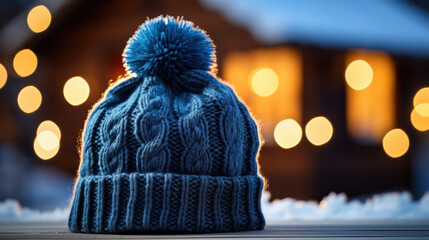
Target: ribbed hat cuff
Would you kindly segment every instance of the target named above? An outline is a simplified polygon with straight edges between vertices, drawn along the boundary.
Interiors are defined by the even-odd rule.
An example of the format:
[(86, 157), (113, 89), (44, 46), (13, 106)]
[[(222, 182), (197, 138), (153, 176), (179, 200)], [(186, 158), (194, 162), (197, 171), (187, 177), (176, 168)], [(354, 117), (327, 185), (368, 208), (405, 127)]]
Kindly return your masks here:
[(176, 232), (180, 233), (201, 232), (220, 232), (250, 230), (260, 230), (264, 228), (265, 222), (260, 206), (261, 193), (264, 182), (259, 176), (217, 177), (201, 175), (188, 175), (168, 173), (132, 173), (101, 176), (92, 176), (80, 177), (77, 184), (68, 224), (71, 231), (89, 233), (118, 232)]

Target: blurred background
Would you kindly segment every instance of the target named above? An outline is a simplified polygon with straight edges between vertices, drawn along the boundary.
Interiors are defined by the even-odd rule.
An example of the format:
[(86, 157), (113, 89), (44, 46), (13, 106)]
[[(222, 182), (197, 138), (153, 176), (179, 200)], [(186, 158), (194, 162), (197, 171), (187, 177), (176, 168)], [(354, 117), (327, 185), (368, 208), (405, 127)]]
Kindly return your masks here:
[(162, 15), (182, 16), (206, 30), (217, 46), (218, 76), (231, 84), (259, 121), (265, 142), (259, 158), (262, 173), (267, 178), (272, 198), (321, 199), (331, 192), (343, 192), (353, 198), (362, 199), (376, 193), (392, 191), (410, 191), (416, 199), (429, 189), (429, 2), (421, 0), (398, 1), (378, 0), (345, 1), (337, 0), (284, 0), (178, 0), (41, 0), (1, 0), (0, 5), (0, 200), (11, 198), (19, 200), (23, 206), (44, 210), (67, 206), (73, 190), (73, 180), (78, 169), (81, 132), (89, 111), (110, 83), (125, 75), (122, 59), (122, 53), (127, 40), (146, 19)]

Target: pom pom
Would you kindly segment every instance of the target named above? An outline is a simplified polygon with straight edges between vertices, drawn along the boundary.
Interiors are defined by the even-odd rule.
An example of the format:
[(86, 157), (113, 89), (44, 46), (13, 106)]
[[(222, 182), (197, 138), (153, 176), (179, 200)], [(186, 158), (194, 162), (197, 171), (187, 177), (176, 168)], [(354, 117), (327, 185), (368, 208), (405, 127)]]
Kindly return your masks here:
[[(211, 71), (215, 66), (214, 44), (204, 31), (195, 26), (192, 22), (185, 21), (181, 18), (176, 18), (160, 16), (152, 20), (148, 20), (143, 24), (139, 28), (131, 39), (129, 40), (124, 52), (124, 63), (127, 70), (137, 74), (137, 76), (157, 76), (161, 78), (172, 86), (186, 89), (188, 78), (184, 77), (185, 73), (191, 70), (195, 73), (195, 70)], [(202, 80), (200, 88), (208, 83)], [(199, 85), (193, 81), (192, 89)]]

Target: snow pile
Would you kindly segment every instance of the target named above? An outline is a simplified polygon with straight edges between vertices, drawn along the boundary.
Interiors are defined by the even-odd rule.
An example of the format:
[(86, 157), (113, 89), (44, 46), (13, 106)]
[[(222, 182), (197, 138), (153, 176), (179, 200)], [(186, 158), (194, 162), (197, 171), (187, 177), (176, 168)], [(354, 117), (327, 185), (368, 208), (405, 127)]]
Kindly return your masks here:
[(43, 212), (36, 210), (28, 209), (30, 208), (21, 207), (20, 203), (16, 200), (12, 200), (8, 199), (0, 203), (0, 221), (49, 221), (66, 220), (68, 217), (69, 209), (56, 209), (52, 211)]
[(320, 220), (324, 219), (337, 220), (374, 220), (387, 219), (391, 220), (406, 219), (429, 219), (429, 191), (418, 202), (413, 202), (411, 195), (407, 192), (397, 193), (387, 193), (373, 196), (364, 203), (354, 200), (349, 202), (346, 195), (343, 193), (340, 194), (332, 193), (327, 196), (319, 203), (312, 201), (299, 201), (289, 198), (269, 202), (270, 192), (264, 192), (262, 198), (262, 208), (264, 215), (267, 220)]
[[(263, 192), (261, 203), (265, 218), (269, 221), (286, 220), (322, 220), (326, 219), (335, 220), (375, 220), (386, 219), (390, 220), (403, 219), (429, 219), (429, 191), (418, 201), (414, 202), (409, 192), (395, 193), (390, 193), (375, 195), (364, 203), (355, 200), (349, 201), (344, 193), (338, 194), (332, 193), (327, 196), (319, 203), (312, 201), (299, 201), (289, 198), (269, 202), (270, 192)], [(68, 217), (69, 209), (58, 209), (48, 212), (42, 212), (37, 210), (33, 210), (20, 206), (19, 202), (15, 200), (7, 200), (0, 203), (0, 221), (54, 221), (61, 220), (65, 221)]]

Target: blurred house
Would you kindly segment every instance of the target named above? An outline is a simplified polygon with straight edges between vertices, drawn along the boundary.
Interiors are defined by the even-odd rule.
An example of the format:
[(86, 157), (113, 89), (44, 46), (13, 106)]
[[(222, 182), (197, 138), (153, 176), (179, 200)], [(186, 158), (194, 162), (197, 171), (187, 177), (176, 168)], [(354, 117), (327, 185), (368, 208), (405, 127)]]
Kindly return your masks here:
[[(429, 23), (427, 14), (408, 2), (390, 1), (319, 1), (311, 0), (303, 1), (175, 0), (84, 1), (47, 0), (43, 1), (28, 1), (9, 19), (0, 26), (0, 62), (8, 73), (6, 83), (0, 91), (0, 143), (10, 142), (34, 158), (34, 162), (59, 168), (70, 173), (76, 173), (79, 161), (79, 138), (89, 109), (99, 98), (110, 82), (125, 74), (121, 55), (127, 40), (145, 19), (162, 15), (183, 16), (207, 31), (217, 46), (219, 76), (231, 84), (259, 121), (265, 142), (260, 155), (261, 171), (269, 179), (269, 188), (274, 198), (292, 197), (304, 199), (319, 199), (331, 191), (344, 192), (351, 196), (391, 190), (413, 190), (417, 193), (429, 189), (427, 178), (429, 155), (424, 146), (428, 141), (429, 120), (424, 106), (418, 112), (413, 104), (414, 95), (421, 89), (429, 86)], [(39, 4), (44, 4), (53, 16), (47, 30), (30, 30), (27, 24), (28, 12)], [(34, 112), (27, 114), (16, 103), (22, 89), (31, 84), (39, 90), (41, 102)], [(29, 75), (19, 74), (14, 63), (17, 52), (29, 48), (37, 57), (35, 71)], [(50, 120), (58, 126), (53, 135), (37, 127), (45, 120)], [(40, 144), (36, 137), (58, 139), (56, 144)], [(429, 104), (423, 93), (419, 104)], [(30, 105), (38, 101), (30, 97)], [(396, 128), (402, 129), (386, 134)]]

